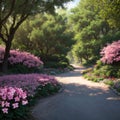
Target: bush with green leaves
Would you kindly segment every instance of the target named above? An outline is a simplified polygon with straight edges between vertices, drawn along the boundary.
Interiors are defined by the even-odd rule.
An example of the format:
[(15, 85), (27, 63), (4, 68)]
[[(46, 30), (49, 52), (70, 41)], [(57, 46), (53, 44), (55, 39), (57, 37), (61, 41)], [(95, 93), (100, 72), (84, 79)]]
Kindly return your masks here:
[(120, 77), (120, 69), (119, 71), (120, 67), (118, 65), (114, 64), (105, 64), (100, 61), (99, 60), (95, 66), (93, 71), (94, 75), (99, 76), (101, 76), (105, 78), (108, 77), (118, 77), (116, 78)]
[(44, 62), (44, 66), (47, 68), (62, 68), (63, 69), (68, 67), (69, 66), (69, 62), (67, 58), (64, 56), (55, 55), (53, 56), (48, 56), (45, 58), (41, 58)]

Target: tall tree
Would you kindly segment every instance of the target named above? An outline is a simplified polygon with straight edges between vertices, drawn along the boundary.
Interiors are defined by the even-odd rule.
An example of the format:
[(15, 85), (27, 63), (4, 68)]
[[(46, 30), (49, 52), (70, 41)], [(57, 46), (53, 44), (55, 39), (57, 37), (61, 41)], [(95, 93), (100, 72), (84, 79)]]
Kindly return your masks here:
[(70, 19), (69, 19), (71, 27), (73, 30), (74, 34), (74, 38), (76, 41), (76, 43), (74, 47), (73, 46), (73, 51), (74, 55), (76, 55), (81, 61), (82, 59), (82, 58), (87, 61), (89, 61), (91, 59), (97, 59), (101, 45), (102, 40), (101, 39), (102, 36), (108, 33), (110, 29), (109, 30), (109, 26), (107, 22), (108, 21), (103, 20), (99, 15), (98, 16), (99, 10), (96, 9), (94, 4), (91, 4), (91, 0), (81, 0), (78, 6), (72, 10), (70, 15)]
[(0, 40), (2, 40), (5, 44), (5, 53), (3, 63), (3, 70), (4, 72), (7, 71), (7, 66), (9, 54), (13, 38), (16, 31), (19, 27), (26, 19), (29, 16), (36, 13), (41, 12), (46, 12), (48, 11), (53, 12), (55, 8), (55, 6), (63, 6), (63, 3), (65, 3), (72, 0), (69, 0), (37, 0), (6, 0), (0, 0)]
[[(13, 41), (13, 46), (14, 48), (18, 48), (22, 50), (27, 50), (31, 52), (35, 52), (36, 53), (42, 57), (44, 57), (44, 58), (48, 56), (59, 55), (66, 55), (67, 53), (71, 48), (71, 46), (74, 42), (72, 39), (73, 36), (72, 33), (67, 30), (67, 28), (66, 23), (67, 23), (66, 19), (65, 14), (60, 15), (60, 14), (57, 13), (53, 15), (49, 14), (39, 14), (35, 16), (30, 19), (26, 20), (22, 26), (21, 24), (21, 26), (16, 33), (14, 43)], [(22, 33), (22, 37), (21, 35)]]
[(120, 21), (119, 23), (120, 19), (120, 0), (93, 0), (93, 2), (96, 6), (96, 9), (100, 9), (100, 13), (99, 11), (101, 17), (104, 19), (108, 20), (108, 21), (112, 28), (113, 27), (119, 28), (120, 31)]

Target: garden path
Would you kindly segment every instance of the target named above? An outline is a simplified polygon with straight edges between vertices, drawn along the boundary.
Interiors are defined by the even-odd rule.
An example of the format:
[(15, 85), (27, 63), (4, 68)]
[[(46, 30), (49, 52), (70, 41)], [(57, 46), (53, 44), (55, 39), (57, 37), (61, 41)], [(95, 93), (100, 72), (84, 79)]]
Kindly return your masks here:
[(85, 69), (82, 67), (75, 67), (77, 68), (73, 71), (56, 76), (56, 77), (63, 85), (63, 91), (53, 96), (43, 99), (39, 100), (38, 104), (35, 106), (32, 112), (34, 117), (37, 119), (35, 120), (120, 120), (120, 96), (115, 95), (108, 87), (107, 85), (100, 83), (96, 83), (89, 81), (85, 80), (82, 76), (80, 72)]

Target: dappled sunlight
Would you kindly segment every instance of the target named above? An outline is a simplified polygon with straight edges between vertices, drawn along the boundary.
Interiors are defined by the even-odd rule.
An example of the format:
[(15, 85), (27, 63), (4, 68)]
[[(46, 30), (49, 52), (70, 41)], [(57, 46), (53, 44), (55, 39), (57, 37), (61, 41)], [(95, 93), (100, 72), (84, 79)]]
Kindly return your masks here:
[[(46, 118), (46, 114), (47, 115), (49, 119), (51, 116), (51, 120), (55, 120), (58, 118), (65, 120), (80, 120), (82, 117), (82, 120), (119, 120), (120, 118), (119, 114), (120, 108), (116, 106), (120, 106), (120, 97), (112, 93), (110, 89), (105, 90), (101, 88), (94, 87), (90, 87), (86, 85), (82, 85), (74, 83), (69, 83), (71, 84), (63, 84), (63, 91), (58, 94), (55, 95), (45, 99), (41, 100), (34, 110), (34, 114), (37, 115), (37, 113), (40, 117), (38, 118)], [(114, 118), (119, 118), (117, 119)], [(47, 118), (46, 120), (48, 120)]]
[(90, 93), (89, 96), (95, 96), (103, 94), (102, 92), (97, 92), (99, 93)]
[(60, 93), (45, 99), (41, 100), (34, 110), (34, 112), (33, 110), (35, 116), (38, 115), (40, 119), (48, 117), (47, 118), (49, 119), (44, 119), (46, 120), (50, 120), (49, 118), (51, 118), (51, 120), (118, 120), (120, 119), (119, 113), (120, 109), (119, 105), (120, 107), (120, 96), (115, 95), (109, 88), (108, 86), (102, 83), (97, 83), (84, 79), (80, 73), (81, 69), (78, 68), (73, 71), (59, 75), (56, 76), (57, 80), (62, 84), (62, 90)]
[(70, 95), (71, 93), (73, 96), (77, 94), (78, 95), (83, 95), (83, 94), (88, 96), (92, 96), (90, 97), (95, 96), (99, 96), (103, 94), (109, 94), (110, 90), (109, 89), (105, 89), (98, 87), (90, 87), (86, 85), (83, 85), (71, 83), (72, 84), (63, 84), (64, 88), (63, 92), (66, 94)]
[(115, 100), (120, 100), (120, 97), (116, 96), (118, 97), (109, 97), (105, 99), (110, 100), (112, 100), (117, 101)]

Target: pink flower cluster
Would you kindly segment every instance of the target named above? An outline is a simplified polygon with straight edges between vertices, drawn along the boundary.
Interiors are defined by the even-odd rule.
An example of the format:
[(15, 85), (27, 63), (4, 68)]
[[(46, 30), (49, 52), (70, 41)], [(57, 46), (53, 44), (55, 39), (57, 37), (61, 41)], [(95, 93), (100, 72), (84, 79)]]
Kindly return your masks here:
[[(8, 59), (10, 64), (16, 64), (21, 63), (29, 68), (36, 67), (38, 67), (42, 64), (44, 63), (40, 60), (41, 59), (27, 52), (21, 52), (17, 50), (10, 50), (10, 55), (9, 59)], [(4, 56), (4, 48), (2, 47), (0, 47), (0, 61), (2, 61)]]
[(44, 86), (49, 83), (55, 86), (59, 83), (57, 81), (53, 76), (49, 76), (44, 74), (38, 74), (32, 73), (34, 74), (26, 74), (10, 75), (0, 76), (0, 84), (3, 88), (5, 86), (12, 87), (16, 87), (21, 88), (26, 91), (27, 91), (29, 97), (30, 96), (34, 96), (36, 88), (41, 85), (42, 86)]
[(101, 60), (103, 63), (112, 64), (114, 62), (119, 62), (120, 60), (120, 40), (114, 42), (113, 43), (108, 45), (102, 49), (101, 53), (102, 57)]
[(27, 96), (26, 92), (24, 92), (21, 88), (13, 87), (4, 87), (0, 88), (0, 107), (3, 113), (8, 114), (11, 109), (16, 109), (20, 107), (20, 105), (24, 105), (28, 104)]

